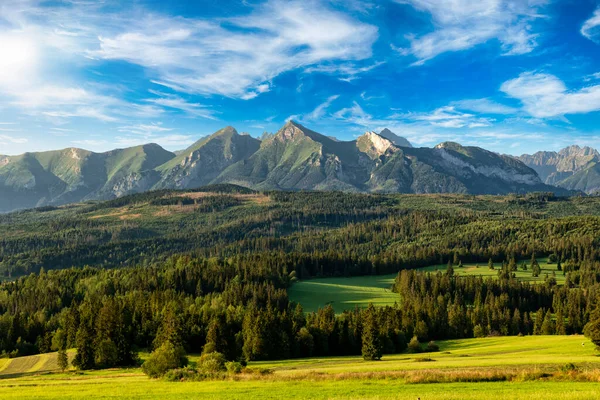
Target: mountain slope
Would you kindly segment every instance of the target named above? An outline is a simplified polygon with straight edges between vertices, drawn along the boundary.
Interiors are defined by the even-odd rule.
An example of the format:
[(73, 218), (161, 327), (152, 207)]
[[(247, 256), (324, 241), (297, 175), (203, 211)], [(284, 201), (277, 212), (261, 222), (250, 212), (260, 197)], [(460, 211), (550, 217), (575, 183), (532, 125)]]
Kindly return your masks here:
[(600, 190), (600, 179), (596, 178), (596, 166), (600, 161), (600, 153), (595, 149), (588, 147), (580, 147), (575, 145), (563, 149), (558, 152), (551, 152), (543, 151), (530, 155), (525, 154), (517, 158), (535, 170), (545, 183), (568, 189), (580, 190), (587, 193), (593, 193)]
[(192, 188), (206, 185), (216, 178), (225, 168), (241, 160), (248, 158), (257, 151), (260, 145), (260, 141), (248, 135), (240, 135), (234, 128), (229, 126), (216, 132), (212, 135), (200, 140), (166, 163), (156, 169), (161, 175), (160, 179), (154, 188)]
[(380, 136), (389, 140), (397, 146), (404, 147), (413, 147), (411, 143), (406, 139), (397, 135), (393, 132), (386, 128), (379, 133)]
[(574, 147), (558, 153), (540, 153), (522, 158), (543, 173), (546, 180), (558, 181), (562, 189), (544, 183), (535, 171), (516, 158), (501, 155), (476, 147), (466, 147), (448, 141), (433, 148), (413, 148), (409, 142), (386, 129), (380, 133), (368, 132), (353, 141), (342, 141), (320, 134), (290, 120), (275, 134), (265, 136), (262, 141), (237, 132), (233, 127), (226, 127), (200, 140), (178, 154), (171, 153), (154, 144), (97, 153), (75, 148), (39, 153), (29, 153), (19, 156), (0, 156), (0, 212), (45, 205), (58, 205), (89, 200), (103, 200), (155, 189), (191, 189), (210, 184), (229, 183), (259, 190), (334, 190), (352, 192), (447, 193), (493, 194), (520, 193), (536, 191), (552, 191), (559, 194), (569, 194), (568, 190), (583, 190), (590, 192), (600, 189), (600, 163), (596, 163), (599, 154), (592, 149)]
[(357, 191), (362, 189), (355, 186), (366, 178), (366, 171), (360, 167), (360, 155), (353, 142), (338, 142), (290, 121), (272, 137), (266, 139), (252, 156), (235, 164), (224, 170), (214, 182), (218, 183), (223, 182), (234, 183), (259, 189), (294, 189), (339, 190)]
[(114, 150), (106, 153), (95, 153), (80, 149), (72, 148), (56, 151), (36, 153), (27, 153), (21, 156), (7, 157), (0, 164), (0, 211), (8, 211), (16, 209), (47, 205), (58, 205), (92, 199), (108, 199), (136, 192), (149, 190), (159, 177), (152, 170), (175, 156), (154, 143), (131, 148)]

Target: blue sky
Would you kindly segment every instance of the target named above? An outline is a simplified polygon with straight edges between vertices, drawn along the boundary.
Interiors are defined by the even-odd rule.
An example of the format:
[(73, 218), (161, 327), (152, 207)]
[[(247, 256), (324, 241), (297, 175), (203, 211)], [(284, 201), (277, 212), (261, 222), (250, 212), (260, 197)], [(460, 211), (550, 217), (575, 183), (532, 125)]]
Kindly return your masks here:
[(557, 1), (547, 0), (382, 0), (228, 1), (224, 0), (184, 1), (0, 0), (0, 155), (80, 146), (97, 152), (154, 141), (171, 150), (180, 149), (228, 124), (258, 137), (265, 131), (273, 132), (291, 118), (319, 132), (349, 141), (368, 130), (390, 129), (419, 146), (430, 146), (449, 140), (510, 154), (559, 149), (571, 144), (600, 147), (600, 3), (590, 0)]

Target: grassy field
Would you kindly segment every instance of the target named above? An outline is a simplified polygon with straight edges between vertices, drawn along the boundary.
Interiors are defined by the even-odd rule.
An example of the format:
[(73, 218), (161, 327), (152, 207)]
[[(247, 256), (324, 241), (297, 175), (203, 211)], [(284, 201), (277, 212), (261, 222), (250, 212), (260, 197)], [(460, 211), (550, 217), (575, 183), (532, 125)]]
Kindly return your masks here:
[[(556, 263), (548, 263), (547, 258), (541, 258), (537, 260), (541, 268), (541, 274), (537, 277), (532, 276), (531, 264), (530, 260), (517, 262), (518, 269), (515, 273), (518, 280), (534, 283), (543, 283), (547, 274), (550, 278), (554, 272), (557, 284), (563, 284), (565, 280), (563, 273), (558, 271)], [(498, 271), (501, 269), (502, 263), (495, 263), (495, 270), (490, 270), (487, 263), (465, 263), (462, 268), (454, 267), (455, 274), (462, 276), (466, 276), (470, 275), (488, 277), (497, 277)], [(433, 272), (440, 271), (445, 272), (447, 269), (447, 264), (442, 265), (435, 265), (418, 269), (424, 271)], [(527, 265), (527, 271), (521, 270), (521, 265), (524, 261)]]
[[(250, 368), (269, 368), (273, 372), (267, 376), (247, 375), (223, 381), (185, 382), (169, 382), (149, 379), (138, 369), (121, 369), (76, 373), (26, 373), (24, 363), (18, 362), (23, 369), (23, 375), (17, 378), (0, 374), (0, 398), (5, 399), (275, 399), (289, 398), (310, 399), (463, 399), (548, 399), (573, 400), (598, 398), (600, 394), (599, 376), (600, 360), (591, 343), (581, 336), (537, 336), (472, 339), (440, 342), (441, 352), (427, 355), (432, 361), (420, 362), (424, 356), (407, 354), (387, 356), (380, 362), (366, 362), (357, 357), (340, 357), (251, 363)], [(561, 374), (560, 367), (569, 362), (574, 363), (580, 371), (577, 375)], [(457, 380), (496, 380), (503, 376), (505, 381), (466, 382)], [(445, 383), (424, 383), (438, 381)]]
[[(325, 278), (300, 281), (294, 284), (288, 291), (291, 300), (301, 304), (306, 312), (316, 311), (330, 304), (338, 314), (345, 310), (350, 310), (356, 307), (365, 308), (370, 302), (377, 306), (393, 305), (399, 301), (399, 296), (390, 291), (397, 274), (388, 274), (390, 275), (353, 277), (345, 278)], [(549, 264), (546, 258), (538, 259), (542, 272), (538, 277), (533, 277), (529, 263), (527, 272), (519, 269), (515, 272), (517, 279), (534, 283), (543, 283), (547, 275), (551, 277), (554, 271), (557, 284), (564, 284), (565, 278), (561, 272), (557, 271), (557, 264)], [(470, 276), (497, 277), (501, 264), (496, 263), (494, 271), (489, 269), (487, 263), (464, 264), (462, 268), (455, 267), (455, 274), (462, 276)], [(435, 265), (418, 269), (420, 270), (434, 273), (438, 271), (445, 272), (448, 265)]]
[(291, 300), (301, 304), (306, 312), (311, 312), (330, 304), (336, 312), (340, 312), (357, 307), (366, 307), (370, 303), (379, 306), (392, 305), (399, 300), (399, 296), (390, 290), (397, 274), (376, 276), (368, 276), (344, 278), (327, 278), (302, 281), (295, 283), (288, 291)]

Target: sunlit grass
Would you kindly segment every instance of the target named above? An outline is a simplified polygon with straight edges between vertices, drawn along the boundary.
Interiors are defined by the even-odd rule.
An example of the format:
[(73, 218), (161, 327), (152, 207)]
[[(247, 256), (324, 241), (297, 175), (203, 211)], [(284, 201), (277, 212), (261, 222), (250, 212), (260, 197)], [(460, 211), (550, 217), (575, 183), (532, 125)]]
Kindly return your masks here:
[[(441, 352), (426, 355), (435, 361), (427, 362), (415, 362), (415, 358), (424, 356), (411, 354), (385, 355), (381, 362), (365, 362), (359, 357), (334, 357), (250, 363), (250, 368), (270, 368), (274, 373), (266, 376), (242, 376), (234, 380), (194, 382), (172, 382), (148, 379), (138, 368), (64, 373), (26, 374), (20, 377), (0, 379), (0, 398), (5, 399), (240, 399), (280, 399), (285, 398), (308, 399), (440, 399), (539, 399), (574, 400), (598, 398), (600, 394), (599, 376), (600, 358), (589, 341), (581, 336), (528, 336), (524, 337), (501, 337), (447, 341), (439, 342)], [(568, 375), (561, 375), (560, 368), (568, 362), (575, 364), (581, 373), (578, 383)], [(478, 382), (461, 382), (466, 379), (483, 380)], [(545, 379), (540, 371), (550, 372)], [(424, 382), (440, 382), (446, 380), (450, 383), (419, 383)]]

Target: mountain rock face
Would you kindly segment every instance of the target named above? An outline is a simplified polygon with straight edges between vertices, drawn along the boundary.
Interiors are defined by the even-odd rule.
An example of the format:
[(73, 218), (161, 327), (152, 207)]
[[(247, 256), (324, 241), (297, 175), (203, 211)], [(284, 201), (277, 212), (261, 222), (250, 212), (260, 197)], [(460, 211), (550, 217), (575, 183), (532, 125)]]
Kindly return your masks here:
[(580, 147), (575, 145), (563, 149), (558, 152), (548, 152), (546, 151), (538, 152), (532, 155), (521, 155), (518, 159), (535, 170), (543, 181), (547, 184), (553, 185), (567, 189), (582, 191), (590, 194), (600, 191), (600, 168), (599, 164), (600, 160), (600, 153), (595, 149), (588, 147)]
[[(477, 147), (466, 147), (448, 141), (433, 148), (413, 148), (408, 141), (386, 129), (380, 133), (368, 132), (353, 141), (342, 141), (320, 134), (293, 122), (289, 122), (276, 133), (259, 140), (228, 127), (200, 140), (177, 154), (169, 152), (154, 144), (99, 153), (74, 148), (40, 153), (28, 153), (18, 156), (0, 156), (0, 212), (46, 205), (57, 205), (89, 200), (104, 200), (139, 192), (158, 189), (189, 189), (209, 184), (230, 183), (261, 190), (337, 190), (353, 192), (444, 193), (498, 194), (551, 191), (566, 195), (568, 191), (545, 184), (534, 170), (515, 158), (496, 154)], [(550, 175), (575, 170), (569, 175), (570, 183), (562, 187), (578, 190), (600, 177), (600, 170), (594, 169), (596, 153), (590, 149), (582, 149), (582, 154), (569, 161), (558, 160), (560, 153), (547, 155), (539, 153), (532, 157), (540, 168), (553, 162), (545, 179)], [(591, 168), (574, 171), (585, 164)]]
[(385, 128), (378, 134), (381, 136), (389, 140), (394, 144), (397, 146), (404, 147), (413, 147), (410, 142), (406, 139), (402, 137), (398, 136), (387, 128)]
[(241, 135), (232, 127), (227, 127), (212, 135), (200, 140), (163, 165), (156, 169), (161, 175), (159, 182), (155, 184), (155, 189), (174, 188), (190, 188), (202, 186), (210, 183), (227, 167), (241, 160), (248, 158), (257, 151), (260, 145), (260, 141), (246, 134)]

